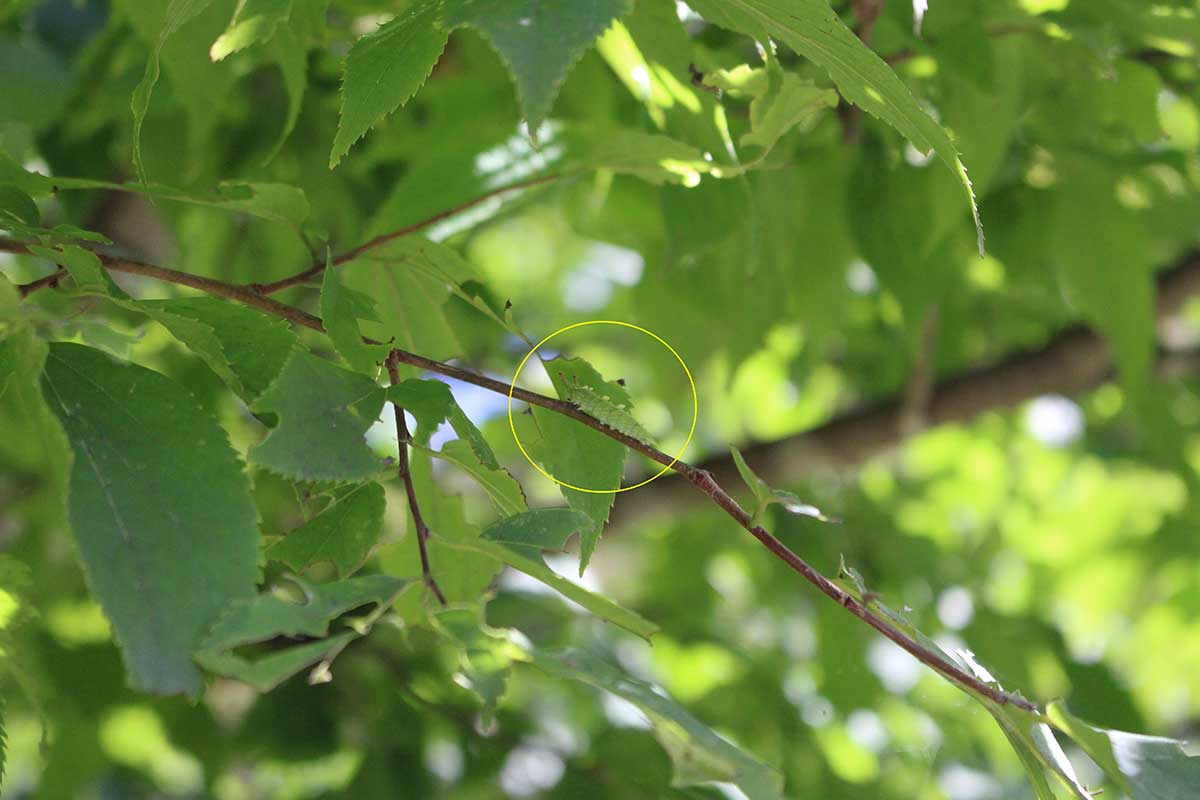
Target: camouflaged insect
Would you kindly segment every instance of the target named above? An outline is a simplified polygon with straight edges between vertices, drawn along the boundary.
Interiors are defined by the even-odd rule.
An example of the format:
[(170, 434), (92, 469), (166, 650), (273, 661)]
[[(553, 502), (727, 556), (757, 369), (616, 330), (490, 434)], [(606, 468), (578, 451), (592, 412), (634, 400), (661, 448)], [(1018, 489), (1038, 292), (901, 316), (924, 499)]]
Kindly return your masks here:
[(653, 444), (652, 436), (634, 418), (627, 407), (619, 405), (589, 387), (580, 385), (568, 386), (566, 400), (611, 428), (634, 438), (646, 444)]

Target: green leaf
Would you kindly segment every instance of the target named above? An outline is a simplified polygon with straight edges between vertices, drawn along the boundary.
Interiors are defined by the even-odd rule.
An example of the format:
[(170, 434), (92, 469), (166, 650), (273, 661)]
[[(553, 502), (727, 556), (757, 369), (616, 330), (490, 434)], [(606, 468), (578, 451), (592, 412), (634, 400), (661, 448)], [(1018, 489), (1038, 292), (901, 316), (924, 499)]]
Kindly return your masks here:
[(548, 114), (568, 71), (584, 52), (613, 22), (631, 10), (632, 0), (592, 0), (583, 3), (569, 0), (445, 0), (444, 20), (447, 27), (469, 26), (481, 31), (498, 52), (516, 83), (524, 117), (531, 135), (535, 137), (539, 127)]
[(34, 245), (29, 247), (31, 253), (60, 265), (66, 269), (81, 290), (97, 292), (118, 299), (128, 299), (128, 295), (116, 285), (96, 254), (76, 245), (62, 245), (56, 248), (43, 247)]
[(97, 350), (75, 344), (54, 344), (46, 362), (44, 381), (49, 403), (63, 425), (75, 455), (70, 482), (69, 519), (89, 585), (110, 619), (135, 689), (165, 693), (198, 692), (201, 680), (189, 656), (208, 626), (228, 603), (252, 596), (258, 573), (257, 515), (242, 464), (228, 444), (225, 432), (204, 412), (187, 390), (154, 371), (116, 361)]
[(245, 681), (261, 691), (267, 691), (305, 667), (337, 652), (359, 633), (344, 632), (322, 640), (297, 646), (254, 660), (237, 653), (236, 648), (267, 641), (279, 637), (326, 637), (332, 620), (347, 612), (365, 605), (388, 606), (410, 581), (383, 575), (369, 575), (323, 584), (312, 584), (293, 578), (304, 593), (304, 602), (290, 602), (269, 592), (231, 604), (211, 628), (194, 655), (196, 661), (210, 671)]
[(279, 416), (279, 424), (264, 441), (250, 449), (250, 460), (286, 477), (302, 480), (355, 480), (373, 476), (382, 469), (382, 461), (368, 448), (364, 439), (365, 432), (380, 417), (386, 391), (366, 377), (339, 367), (301, 350), (294, 350), (277, 379), (255, 404), (256, 410), (273, 412)]
[(310, 214), (310, 207), (304, 191), (296, 186), (275, 182), (221, 181), (212, 191), (200, 192), (187, 190), (156, 182), (124, 183), (93, 179), (58, 176), (52, 178), (36, 173), (26, 171), (14, 165), (6, 170), (15, 173), (17, 169), (22, 173), (19, 179), (33, 196), (50, 196), (61, 190), (99, 190), (138, 194), (152, 199), (183, 203), (243, 213), (255, 217), (287, 225), (299, 230)]
[(1102, 178), (1098, 180), (1084, 180), (1064, 191), (1059, 200), (1051, 252), (1070, 302), (1077, 307), (1085, 318), (1111, 341), (1118, 373), (1135, 401), (1144, 400), (1148, 391), (1155, 349), (1154, 330), (1154, 283), (1150, 259), (1151, 245), (1146, 226), (1138, 214), (1118, 203), (1113, 184)]
[(298, 342), (287, 322), (267, 315), (257, 310), (216, 298), (196, 297), (164, 300), (138, 300), (133, 307), (150, 315), (215, 372), (246, 402), (254, 402), (279, 375)]
[(363, 333), (377, 340), (394, 343), (398, 347), (440, 360), (461, 355), (462, 346), (456, 333), (446, 317), (446, 306), (454, 291), (450, 283), (466, 279), (470, 275), (459, 272), (448, 275), (437, 275), (426, 266), (433, 263), (439, 271), (466, 268), (465, 262), (444, 257), (442, 248), (422, 239), (406, 237), (390, 243), (337, 268), (346, 271), (342, 278), (347, 285), (377, 300), (379, 321), (364, 320), (360, 326)]
[(418, 424), (415, 441), (422, 446), (427, 446), (431, 437), (442, 422), (448, 421), (461, 440), (467, 444), (480, 464), (489, 469), (500, 469), (492, 450), (478, 429), (465, 414), (455, 400), (448, 385), (438, 380), (409, 379), (387, 388), (388, 400), (412, 413)]
[(133, 160), (140, 182), (146, 183), (147, 179), (141, 146), (141, 133), (154, 88), (160, 76), (160, 60), (164, 46), (169, 38), (177, 32), (185, 24), (203, 12), (212, 0), (170, 0), (162, 16), (161, 26), (145, 69), (143, 77), (134, 90), (131, 103), (133, 115)]
[(498, 562), (505, 564), (543, 583), (599, 618), (612, 623), (648, 640), (658, 630), (658, 626), (607, 598), (591, 591), (557, 574), (539, 558), (532, 558), (506, 545), (481, 538), (443, 542), (447, 548), (464, 552), (483, 554)]
[(0, 185), (0, 228), (7, 227), (6, 222), (13, 221), (31, 226), (38, 226), (41, 220), (39, 209), (30, 196), (24, 190), (12, 185)]
[(569, 536), (587, 529), (592, 522), (586, 514), (567, 508), (542, 508), (531, 510), (500, 520), (485, 528), (481, 535), (485, 539), (503, 544), (531, 559), (540, 559), (542, 550), (563, 550)]
[(292, 0), (241, 0), (229, 26), (213, 44), (210, 50), (210, 56), (214, 61), (218, 61), (235, 52), (255, 44), (269, 41), (281, 23), (286, 22), (291, 11)]
[[(559, 480), (583, 489), (600, 490), (620, 487), (627, 449), (618, 442), (578, 421), (549, 410), (534, 406), (531, 412), (542, 437), (537, 456), (549, 473)], [(628, 393), (619, 385), (605, 381), (595, 369), (581, 359), (554, 358), (544, 364), (560, 399), (568, 399), (573, 388), (585, 387), (616, 404), (630, 405)], [(580, 574), (582, 574), (598, 542), (601, 531), (608, 518), (616, 494), (609, 492), (585, 492), (560, 485), (561, 492), (571, 507), (588, 515), (594, 524), (581, 534), (581, 555)]]
[(477, 453), (467, 441), (457, 439), (445, 443), (440, 451), (430, 451), (432, 455), (454, 464), (472, 477), (484, 490), (500, 512), (506, 516), (518, 514), (527, 509), (526, 498), (520, 485), (507, 470), (497, 467), (489, 467), (480, 460)]
[(1056, 702), (1047, 706), (1047, 717), (1054, 726), (1069, 736), (1099, 765), (1119, 789), (1133, 800), (1184, 800), (1193, 796), (1200, 783), (1200, 757), (1190, 756), (1182, 749), (1183, 742), (1166, 738), (1147, 736), (1092, 726), (1072, 715), (1064, 703)]
[[(427, 544), (433, 574), (449, 603), (477, 602), (485, 593), (503, 564), (489, 554), (463, 551), (458, 544), (478, 540), (479, 527), (467, 520), (460, 497), (447, 491), (434, 481), (431, 457), (423, 450), (416, 450), (410, 456), (411, 475), (423, 516), (432, 534)], [(388, 573), (404, 576), (421, 575), (421, 567), (410, 509), (406, 535), (400, 541), (381, 550), (380, 561)], [(402, 596), (396, 605), (396, 610), (407, 623), (418, 624), (428, 623), (424, 604), (430, 596), (422, 581)]]
[(387, 348), (379, 345), (369, 345), (363, 342), (358, 320), (363, 319), (379, 322), (374, 299), (368, 295), (342, 285), (341, 271), (332, 267), (327, 260), (322, 286), (320, 303), (321, 315), (328, 335), (337, 351), (354, 370), (373, 376), (378, 373), (379, 365), (387, 356)]
[(650, 685), (630, 676), (611, 663), (581, 649), (547, 652), (530, 649), (526, 652), (529, 663), (552, 677), (573, 680), (613, 694), (637, 706), (649, 719), (656, 737), (674, 764), (673, 786), (680, 787), (711, 782), (733, 783), (751, 800), (781, 800), (782, 777), (774, 770), (730, 742), (694, 717), (682, 706)]
[(780, 85), (772, 87), (771, 92), (751, 103), (751, 113), (752, 131), (741, 137), (742, 146), (758, 146), (769, 152), (781, 137), (793, 128), (809, 129), (825, 110), (836, 107), (838, 101), (837, 94), (833, 91), (820, 89), (790, 74), (779, 75)]
[(72, 94), (72, 73), (69, 65), (62, 54), (40, 42), (36, 36), (0, 36), (0, 123), (21, 123), (39, 131), (57, 122), (67, 108)]
[(441, 3), (422, 0), (411, 5), (392, 20), (356, 41), (347, 55), (342, 82), (340, 120), (330, 156), (329, 167), (334, 168), (349, 150), (370, 128), (413, 96), (429, 75), (445, 47), (449, 32), (437, 22)]
[(979, 251), (983, 253), (983, 232), (970, 180), (946, 131), (924, 110), (892, 69), (848, 28), (824, 0), (698, 0), (692, 6), (709, 21), (753, 37), (766, 46), (770, 39), (781, 40), (797, 53), (811, 60), (826, 71), (846, 99), (895, 128), (922, 152), (934, 151), (956, 176), (966, 194), (976, 227)]
[(278, 153), (295, 128), (301, 110), (303, 98), (307, 88), (308, 60), (304, 40), (288, 25), (283, 25), (278, 31), (270, 45), (271, 50), (279, 67), (288, 100), (286, 116), (278, 138), (264, 159), (264, 164), (270, 162)]
[(506, 691), (513, 659), (521, 656), (521, 652), (511, 640), (508, 631), (492, 629), (485, 624), (483, 604), (475, 604), (469, 607), (439, 609), (432, 614), (436, 630), (454, 644), (460, 652), (460, 662), (471, 689), (483, 703), (482, 713), (485, 720), (490, 720), (499, 701)]
[(759, 524), (767, 507), (772, 504), (780, 504), (789, 512), (797, 515), (812, 517), (824, 522), (832, 522), (837, 521), (826, 516), (816, 507), (804, 501), (794, 493), (775, 489), (771, 487), (749, 468), (739, 450), (731, 445), (731, 454), (736, 467), (743, 480), (754, 496), (756, 503), (752, 519), (753, 524)]
[(359, 568), (381, 535), (386, 502), (383, 487), (371, 481), (347, 487), (336, 492), (332, 503), (318, 515), (299, 528), (288, 533), (265, 551), (268, 559), (281, 562), (294, 570), (299, 571), (317, 562), (328, 561), (334, 565), (340, 577), (345, 577)]

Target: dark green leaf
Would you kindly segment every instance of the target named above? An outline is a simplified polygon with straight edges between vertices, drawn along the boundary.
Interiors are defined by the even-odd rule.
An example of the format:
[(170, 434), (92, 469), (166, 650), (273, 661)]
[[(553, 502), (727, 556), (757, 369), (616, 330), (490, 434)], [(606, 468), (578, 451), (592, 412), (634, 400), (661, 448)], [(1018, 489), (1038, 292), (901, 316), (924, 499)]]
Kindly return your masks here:
[(321, 315), (325, 328), (337, 351), (355, 371), (373, 376), (378, 372), (380, 363), (386, 358), (387, 348), (379, 345), (369, 345), (363, 342), (358, 320), (363, 319), (379, 322), (374, 299), (364, 293), (345, 287), (341, 280), (341, 271), (328, 264), (324, 274), (321, 292)]
[(212, 627), (195, 654), (196, 661), (208, 670), (245, 681), (261, 691), (267, 691), (305, 667), (335, 654), (359, 634), (355, 632), (339, 633), (324, 639), (295, 646), (255, 659), (238, 654), (236, 648), (285, 636), (326, 637), (333, 620), (344, 613), (368, 604), (386, 607), (407, 585), (408, 581), (384, 575), (370, 575), (324, 584), (309, 584), (293, 578), (304, 592), (304, 602), (290, 602), (269, 593), (232, 603)]
[(285, 477), (303, 480), (355, 480), (373, 476), (382, 469), (382, 462), (366, 445), (363, 434), (380, 416), (386, 391), (366, 377), (339, 367), (299, 349), (292, 352), (281, 373), (255, 404), (256, 409), (277, 414), (280, 422), (265, 440), (250, 450), (249, 459)]
[(593, 0), (581, 3), (574, 0), (446, 0), (444, 18), (447, 27), (468, 25), (482, 32), (496, 49), (516, 82), (525, 120), (533, 137), (549, 113), (560, 86), (570, 68), (611, 23), (631, 10), (631, 0)]
[(334, 565), (339, 576), (345, 577), (359, 568), (381, 535), (385, 505), (384, 489), (378, 484), (371, 481), (338, 490), (330, 506), (301, 527), (288, 533), (268, 549), (265, 554), (268, 559), (281, 562), (297, 572), (317, 562), (328, 561)]
[(419, 0), (391, 20), (355, 42), (346, 59), (342, 85), (340, 121), (330, 156), (329, 167), (334, 168), (349, 150), (370, 128), (413, 96), (431, 72), (446, 44), (448, 33), (438, 22), (440, 3)]
[(562, 550), (571, 535), (586, 530), (592, 523), (587, 515), (569, 508), (543, 508), (530, 510), (498, 521), (483, 530), (482, 538), (503, 544), (532, 559), (540, 559), (542, 550)]
[(228, 603), (252, 596), (257, 578), (258, 520), (241, 463), (229, 445), (224, 431), (201, 409), (188, 391), (157, 373), (134, 365), (120, 363), (98, 351), (75, 344), (54, 344), (46, 361), (45, 386), (49, 403), (63, 425), (75, 455), (70, 484), (69, 519), (89, 583), (111, 622), (134, 686), (144, 691), (197, 693), (200, 678), (189, 657), (205, 630)]
[(165, 300), (137, 300), (136, 308), (147, 313), (166, 328), (229, 385), (244, 401), (251, 402), (258, 398), (279, 375), (297, 343), (296, 338), (285, 321), (264, 314), (254, 309), (212, 297), (197, 297)]

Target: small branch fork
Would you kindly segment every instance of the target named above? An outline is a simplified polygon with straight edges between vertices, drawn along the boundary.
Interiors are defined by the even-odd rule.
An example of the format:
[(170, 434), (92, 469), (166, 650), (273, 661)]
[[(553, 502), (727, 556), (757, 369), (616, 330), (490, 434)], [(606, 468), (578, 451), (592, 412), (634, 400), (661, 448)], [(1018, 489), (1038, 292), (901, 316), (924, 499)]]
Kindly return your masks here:
[[(405, 417), (405, 410), (398, 405), (393, 404), (398, 443), (398, 474), (404, 485), (407, 494), (410, 510), (414, 523), (424, 582), (443, 606), (447, 606), (447, 601), (432, 574), (427, 549), (429, 530), (422, 515), (410, 470), (409, 449), (411, 438)], [(392, 384), (397, 384), (401, 380), (397, 366), (399, 362), (393, 350), (386, 360), (385, 365)]]
[[(450, 377), (538, 406), (572, 418), (679, 473), (761, 543), (768, 550), (817, 589), (952, 683), (1002, 705), (1009, 705), (1037, 713), (1039, 706), (1016, 694), (1009, 693), (983, 681), (916, 640), (806, 562), (763, 527), (754, 524), (749, 514), (716, 482), (711, 473), (683, 461), (672, 461), (672, 456), (608, 426), (570, 403), (522, 389), (455, 366), (398, 349), (391, 349), (385, 364), (392, 382), (398, 380), (398, 364), (404, 364)], [(272, 299), (252, 289), (130, 260), (97, 253), (103, 264), (111, 270), (137, 274), (195, 288), (210, 294), (235, 300), (315, 331), (326, 332), (321, 318)], [(408, 466), (408, 443), (410, 439), (402, 408), (395, 409), (399, 446), (399, 475), (404, 481), (415, 523), (425, 580), (441, 602), (446, 602), (431, 575), (425, 546), (429, 532), (422, 519)], [(23, 244), (0, 239), (0, 250), (21, 253), (28, 252)], [(44, 280), (34, 289), (21, 288), (23, 296), (47, 284)], [(381, 343), (363, 338), (369, 344)]]

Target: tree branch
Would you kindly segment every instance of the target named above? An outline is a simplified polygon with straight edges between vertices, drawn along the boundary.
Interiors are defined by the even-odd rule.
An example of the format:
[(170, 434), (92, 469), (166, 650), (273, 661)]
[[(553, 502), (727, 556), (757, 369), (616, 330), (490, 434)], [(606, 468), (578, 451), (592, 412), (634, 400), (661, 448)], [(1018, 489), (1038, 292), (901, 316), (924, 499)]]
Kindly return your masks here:
[[(707, 496), (773, 554), (823, 593), (919, 660), (960, 687), (986, 697), (996, 703), (1009, 704), (1031, 711), (1039, 708), (1029, 701), (984, 682), (920, 643), (871, 609), (868, 603), (848, 593), (793, 552), (763, 527), (753, 524), (750, 515), (724, 491), (708, 471), (678, 460), (641, 441), (610, 427), (568, 402), (535, 393), (453, 366), (394, 348), (385, 362), (393, 384), (399, 379), (397, 364), (403, 363), (470, 383), (568, 416), (683, 475), (699, 491)], [(101, 261), (110, 269), (144, 275), (194, 288), (251, 305), (305, 327), (325, 332), (320, 318), (263, 296), (247, 288), (129, 260), (102, 255)], [(416, 528), (424, 575), (429, 586), (444, 604), (444, 597), (432, 578), (425, 546), (429, 531), (421, 516), (408, 465), (407, 444), (410, 440), (402, 409), (396, 407), (396, 421), (399, 443), (399, 473), (405, 484)], [(11, 243), (0, 241), (0, 249), (12, 250)]]
[[(442, 605), (446, 607), (447, 601), (432, 574), (427, 549), (429, 530), (423, 518), (411, 474), (409, 452), (411, 437), (405, 418), (405, 410), (398, 405), (393, 404), (398, 443), (398, 474), (404, 484), (414, 525), (424, 581)], [(386, 360), (386, 366), (392, 385), (401, 381), (393, 351)]]
[[(754, 524), (749, 514), (723, 490), (711, 471), (678, 460), (609, 426), (570, 403), (528, 391), (460, 368), (394, 348), (386, 361), (393, 382), (399, 378), (395, 365), (403, 363), (450, 377), (569, 416), (684, 476), (695, 489), (704, 494), (786, 565), (844, 608), (956, 685), (997, 702), (1037, 712), (1036, 704), (982, 681), (920, 643), (873, 610), (867, 601), (852, 596), (793, 552), (763, 527)], [(931, 425), (951, 420), (956, 414), (972, 415), (1013, 396), (1044, 393), (1048, 389), (1073, 393), (1096, 384), (1112, 370), (1106, 344), (1095, 335), (1081, 329), (1071, 329), (1033, 357), (1011, 361), (939, 386), (931, 399), (929, 417)], [(325, 331), (320, 318), (278, 302), (246, 288), (130, 260), (100, 256), (107, 268), (177, 283), (251, 305), (313, 330)], [(842, 436), (851, 450), (863, 451), (864, 441), (854, 448), (854, 438), (862, 438), (861, 428), (873, 432), (879, 441), (894, 442), (899, 435), (895, 406), (865, 411), (836, 420), (824, 429), (826, 437)], [(1168, 313), (1183, 304), (1176, 294), (1200, 289), (1200, 255), (1193, 254), (1160, 279), (1159, 313)], [(402, 410), (397, 409), (398, 438), (401, 442), (401, 468), (415, 521), (420, 517), (407, 465), (407, 429)], [(423, 569), (434, 592), (442, 599), (429, 571), (427, 556), (422, 548)], [(22, 244), (0, 241), (0, 249), (27, 253)], [(417, 520), (418, 540), (423, 546), (429, 530)], [(1015, 381), (1020, 385), (1015, 392), (1008, 386)], [(887, 421), (883, 431), (878, 430), (881, 421)]]

